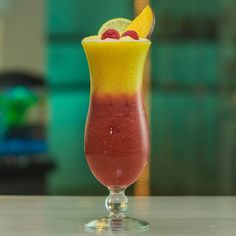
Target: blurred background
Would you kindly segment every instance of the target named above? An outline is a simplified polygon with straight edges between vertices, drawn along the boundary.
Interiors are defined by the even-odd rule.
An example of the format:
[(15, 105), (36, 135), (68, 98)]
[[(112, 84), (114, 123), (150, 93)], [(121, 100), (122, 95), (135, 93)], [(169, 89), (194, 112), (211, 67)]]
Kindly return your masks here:
[(84, 127), (89, 101), (89, 74), (86, 60), (81, 44), (81, 39), (86, 36), (96, 34), (102, 23), (111, 18), (120, 17), (132, 19), (147, 3), (151, 4), (156, 15), (156, 26), (152, 39), (152, 47), (145, 74), (145, 85), (150, 88), (150, 100), (151, 150), (150, 163), (136, 183), (127, 190), (130, 195), (236, 195), (236, 20), (236, 0), (151, 0), (95, 0), (0, 0), (0, 194), (98, 195), (107, 194), (107, 190), (93, 177), (86, 163), (83, 150)]

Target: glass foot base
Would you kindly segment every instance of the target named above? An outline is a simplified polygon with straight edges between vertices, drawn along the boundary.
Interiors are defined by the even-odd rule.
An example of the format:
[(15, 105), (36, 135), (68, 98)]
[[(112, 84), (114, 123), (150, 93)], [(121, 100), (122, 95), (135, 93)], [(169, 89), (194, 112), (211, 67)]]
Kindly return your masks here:
[(85, 224), (85, 230), (91, 232), (141, 232), (145, 231), (149, 229), (149, 223), (145, 221), (136, 219), (135, 218), (125, 217), (105, 217), (99, 219), (93, 220)]

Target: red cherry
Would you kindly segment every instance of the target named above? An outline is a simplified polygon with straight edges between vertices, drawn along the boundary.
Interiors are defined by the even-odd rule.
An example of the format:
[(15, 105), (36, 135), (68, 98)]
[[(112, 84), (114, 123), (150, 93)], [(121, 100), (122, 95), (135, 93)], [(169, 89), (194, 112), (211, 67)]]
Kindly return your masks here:
[(129, 30), (125, 32), (122, 34), (122, 37), (128, 36), (136, 40), (139, 40), (139, 36), (137, 32), (133, 30)]
[(120, 35), (118, 31), (113, 29), (109, 29), (105, 31), (102, 35), (101, 39), (103, 40), (107, 38), (118, 39), (120, 39)]

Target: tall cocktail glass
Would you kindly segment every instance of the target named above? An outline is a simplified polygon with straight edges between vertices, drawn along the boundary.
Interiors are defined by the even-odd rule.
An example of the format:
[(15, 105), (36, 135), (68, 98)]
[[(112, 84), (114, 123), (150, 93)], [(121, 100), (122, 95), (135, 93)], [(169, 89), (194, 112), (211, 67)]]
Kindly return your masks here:
[(139, 220), (125, 216), (128, 200), (124, 193), (126, 188), (136, 181), (138, 177), (147, 163), (149, 155), (149, 132), (144, 105), (143, 94), (143, 74), (146, 57), (151, 43), (146, 39), (121, 41), (123, 40), (94, 40), (85, 38), (82, 42), (86, 55), (89, 66), (90, 74), (90, 102), (85, 131), (85, 152), (87, 161), (90, 168), (97, 180), (109, 189), (110, 193), (105, 202), (106, 207), (109, 212), (108, 216), (90, 222), (85, 226), (87, 230), (98, 231), (104, 231), (108, 230), (115, 231), (138, 230), (146, 229), (149, 224), (145, 221)]

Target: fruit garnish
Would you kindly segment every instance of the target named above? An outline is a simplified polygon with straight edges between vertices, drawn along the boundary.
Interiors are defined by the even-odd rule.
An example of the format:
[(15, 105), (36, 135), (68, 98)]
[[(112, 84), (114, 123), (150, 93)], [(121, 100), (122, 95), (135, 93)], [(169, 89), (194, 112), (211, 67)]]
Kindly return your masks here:
[(102, 34), (101, 39), (104, 40), (108, 38), (113, 39), (120, 39), (120, 35), (118, 31), (114, 29), (109, 29), (107, 30)]
[(130, 25), (131, 21), (129, 19), (121, 18), (115, 18), (113, 19), (112, 19), (104, 23), (99, 30), (98, 35), (102, 35), (103, 33), (109, 29), (113, 29), (117, 30), (120, 34)]
[(122, 35), (122, 37), (128, 36), (136, 40), (139, 40), (139, 36), (137, 32), (133, 30), (127, 30), (129, 31), (125, 31)]
[(155, 24), (155, 16), (150, 6), (148, 4), (142, 11), (131, 23), (125, 30), (126, 31), (128, 31), (133, 30), (137, 32), (140, 38), (149, 38), (151, 35), (153, 31)]

